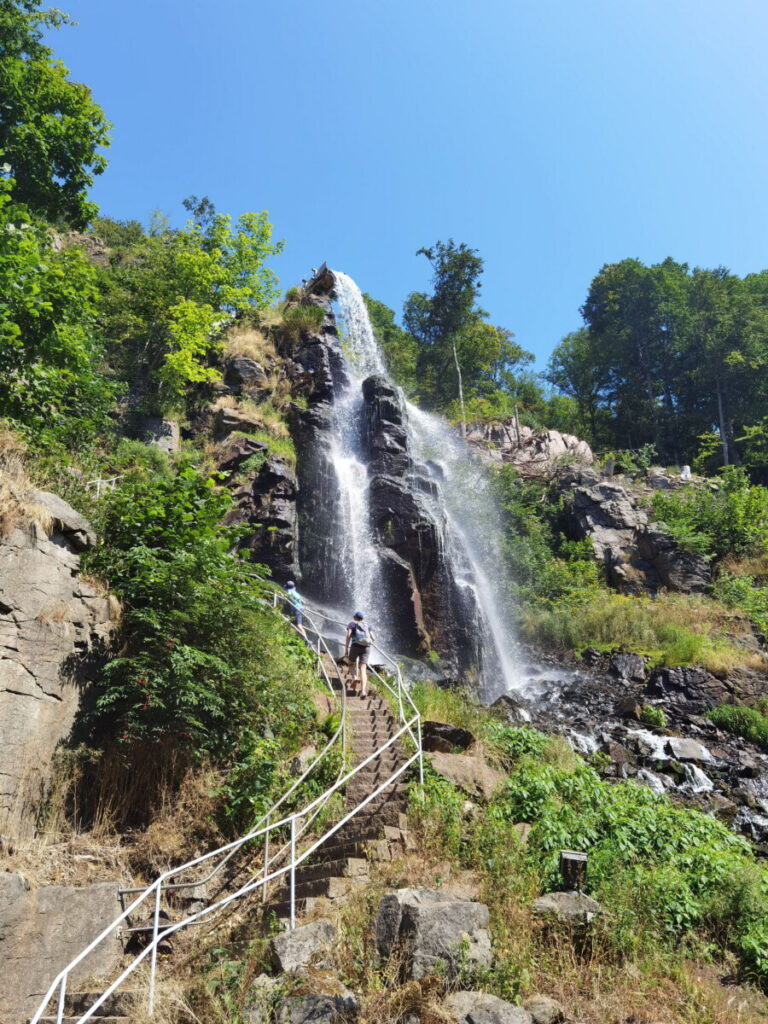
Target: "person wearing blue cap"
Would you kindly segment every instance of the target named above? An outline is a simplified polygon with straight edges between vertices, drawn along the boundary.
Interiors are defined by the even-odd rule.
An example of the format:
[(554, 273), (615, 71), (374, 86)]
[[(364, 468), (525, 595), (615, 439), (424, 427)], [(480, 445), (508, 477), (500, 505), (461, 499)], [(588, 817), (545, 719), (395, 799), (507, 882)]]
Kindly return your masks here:
[(306, 635), (303, 623), (303, 611), (304, 605), (303, 600), (296, 589), (295, 581), (290, 580), (286, 582), (285, 587), (288, 599), (294, 610), (293, 615), (293, 619), (299, 633), (306, 639)]
[(372, 631), (364, 621), (364, 614), (357, 610), (347, 627), (345, 646), (345, 657), (351, 660), (353, 672), (352, 691), (355, 692), (357, 683), (361, 684), (360, 698), (365, 698), (367, 694), (367, 667), (371, 646), (375, 641), (375, 637)]

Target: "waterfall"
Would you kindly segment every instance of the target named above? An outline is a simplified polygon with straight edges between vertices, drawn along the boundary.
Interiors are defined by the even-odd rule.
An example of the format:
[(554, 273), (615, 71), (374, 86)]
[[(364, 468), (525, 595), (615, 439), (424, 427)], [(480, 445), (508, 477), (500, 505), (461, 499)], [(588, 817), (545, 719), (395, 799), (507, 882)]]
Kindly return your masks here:
[(337, 396), (333, 406), (330, 456), (338, 486), (338, 536), (346, 588), (345, 599), (354, 606), (347, 614), (360, 609), (368, 618), (383, 646), (392, 642), (386, 605), (381, 598), (385, 592), (379, 555), (372, 527), (369, 503), (369, 479), (363, 439), (363, 407), (362, 382), (367, 376), (384, 373), (384, 364), (376, 342), (361, 292), (353, 280), (339, 271), (334, 271), (336, 297), (342, 323), (348, 383)]
[(448, 520), (448, 535), (452, 559), (461, 584), (471, 589), (481, 613), (479, 642), (482, 684), (485, 699), (492, 699), (504, 692), (521, 690), (523, 683), (519, 666), (521, 657), (515, 647), (511, 608), (504, 581), (505, 571), (501, 546), (502, 526), (487, 470), (444, 421), (408, 403), (408, 411), (414, 450), (420, 460), (436, 468), (442, 481), (441, 492)]
[[(472, 648), (465, 660), (475, 668), (481, 693), (487, 701), (521, 686), (507, 600), (504, 593), (501, 548), (501, 526), (486, 470), (441, 420), (409, 404), (404, 419), (407, 452), (412, 461), (404, 479), (424, 507), (430, 507), (452, 591), (454, 614), (461, 622), (465, 646)], [(385, 368), (359, 287), (348, 275), (333, 270), (335, 297), (342, 329), (342, 346), (346, 359), (349, 382), (336, 396), (332, 417), (331, 459), (338, 486), (338, 543), (349, 600), (371, 619), (383, 643), (398, 645), (389, 601), (379, 538), (372, 524), (368, 452), (365, 445), (363, 381), (372, 376), (385, 376)]]

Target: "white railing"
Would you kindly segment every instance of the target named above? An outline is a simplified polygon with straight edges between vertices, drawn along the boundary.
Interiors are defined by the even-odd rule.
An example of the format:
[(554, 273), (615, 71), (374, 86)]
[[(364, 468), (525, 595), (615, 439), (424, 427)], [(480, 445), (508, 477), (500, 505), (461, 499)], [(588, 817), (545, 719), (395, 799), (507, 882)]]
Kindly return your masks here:
[[(362, 762), (345, 773), (344, 757), (335, 782), (306, 806), (277, 820), (273, 820), (276, 813), (337, 744), (345, 753), (346, 713), (346, 684), (341, 685), (341, 721), (339, 727), (316, 759), (246, 835), (178, 867), (164, 872), (146, 889), (121, 889), (121, 896), (138, 893), (137, 898), (75, 958), (53, 980), (30, 1024), (37, 1024), (52, 1000), (56, 997), (56, 1023), (61, 1024), (72, 973), (93, 951), (126, 923), (144, 905), (152, 911), (151, 940), (77, 1020), (77, 1024), (84, 1024), (143, 962), (149, 958), (147, 1005), (150, 1016), (154, 1010), (158, 946), (177, 931), (200, 922), (245, 896), (261, 890), (262, 899), (266, 902), (267, 886), (278, 878), (287, 878), (289, 887), (290, 929), (296, 926), (296, 870), (349, 821), (414, 765), (418, 764), (419, 778), (423, 784), (423, 765), (420, 716), (403, 681), (398, 664), (382, 651), (376, 648), (393, 670), (393, 683), (373, 668), (371, 673), (396, 701), (400, 729)], [(173, 924), (161, 927), (160, 918), (163, 893), (206, 885), (241, 850), (260, 841), (263, 845), (263, 862), (259, 870), (237, 889)], [(333, 795), (341, 792), (358, 773), (407, 736), (415, 751), (348, 813), (302, 850), (297, 845)], [(305, 618), (316, 638), (317, 665), (324, 681), (334, 696), (334, 692), (322, 656), (333, 657), (311, 614), (305, 613)], [(172, 880), (185, 872), (202, 867), (209, 872), (204, 877), (182, 882)], [(273, 603), (287, 599), (283, 591), (273, 588)], [(344, 625), (316, 611), (317, 618)]]

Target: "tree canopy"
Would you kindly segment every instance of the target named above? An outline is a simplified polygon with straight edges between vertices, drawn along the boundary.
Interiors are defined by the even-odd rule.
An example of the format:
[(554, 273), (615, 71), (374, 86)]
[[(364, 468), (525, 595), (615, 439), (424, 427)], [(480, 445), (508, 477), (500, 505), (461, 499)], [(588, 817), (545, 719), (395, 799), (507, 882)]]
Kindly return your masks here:
[(67, 24), (69, 19), (58, 10), (40, 10), (40, 0), (0, 0), (0, 157), (6, 177), (11, 180), (13, 199), (26, 205), (36, 214), (56, 223), (82, 228), (92, 219), (98, 207), (86, 197), (89, 187), (106, 166), (106, 160), (100, 149), (108, 144), (109, 125), (102, 110), (93, 100), (87, 87), (70, 79), (68, 69), (42, 41), (44, 29)]

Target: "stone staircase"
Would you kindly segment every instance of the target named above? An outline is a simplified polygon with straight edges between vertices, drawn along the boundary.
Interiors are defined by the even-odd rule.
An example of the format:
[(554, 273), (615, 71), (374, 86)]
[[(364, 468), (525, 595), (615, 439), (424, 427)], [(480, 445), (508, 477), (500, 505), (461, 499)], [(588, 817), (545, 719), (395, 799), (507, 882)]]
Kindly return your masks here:
[[(106, 999), (96, 1014), (89, 1019), (100, 1024), (128, 1024), (135, 1019), (135, 1005), (137, 994), (130, 991), (114, 993)], [(69, 994), (65, 997), (62, 1024), (75, 1024), (100, 996), (101, 992), (83, 992)], [(55, 1014), (40, 1018), (40, 1024), (56, 1024), (57, 1018)]]
[[(369, 858), (388, 859), (405, 847), (407, 793), (402, 777), (371, 801), (327, 840), (295, 872), (296, 915), (312, 910), (318, 899), (340, 900), (369, 879)], [(366, 698), (349, 694), (347, 708), (350, 768), (363, 762), (400, 729), (386, 701), (370, 691)], [(408, 757), (399, 739), (365, 766), (348, 784), (346, 794), (346, 812), (351, 811), (370, 793), (387, 780)], [(265, 912), (283, 919), (290, 917), (290, 889), (288, 880), (271, 893)], [(337, 675), (335, 685), (343, 685)]]

